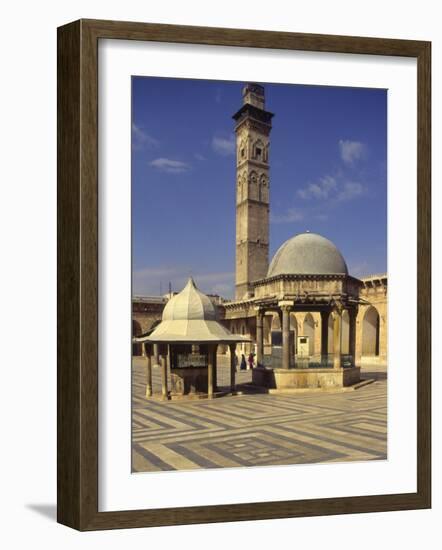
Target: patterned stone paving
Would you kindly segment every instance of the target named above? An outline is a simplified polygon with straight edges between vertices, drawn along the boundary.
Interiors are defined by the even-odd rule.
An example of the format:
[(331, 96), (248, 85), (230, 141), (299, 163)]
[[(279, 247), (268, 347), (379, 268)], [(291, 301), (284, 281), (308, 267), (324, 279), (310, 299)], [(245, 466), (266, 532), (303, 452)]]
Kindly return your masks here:
[[(211, 400), (173, 401), (165, 402), (145, 399), (145, 368), (142, 358), (133, 358), (132, 471), (185, 470), (211, 468), (324, 462), (358, 461), (387, 459), (387, 384), (386, 369), (376, 366), (363, 367), (362, 378), (376, 378), (374, 383), (351, 392), (286, 395), (272, 395), (264, 394), (229, 396)], [(222, 387), (229, 385), (229, 372), (226, 358), (218, 357), (218, 385)], [(153, 368), (154, 391), (160, 393), (160, 368)], [(237, 372), (237, 382), (244, 383), (251, 381), (251, 371)]]

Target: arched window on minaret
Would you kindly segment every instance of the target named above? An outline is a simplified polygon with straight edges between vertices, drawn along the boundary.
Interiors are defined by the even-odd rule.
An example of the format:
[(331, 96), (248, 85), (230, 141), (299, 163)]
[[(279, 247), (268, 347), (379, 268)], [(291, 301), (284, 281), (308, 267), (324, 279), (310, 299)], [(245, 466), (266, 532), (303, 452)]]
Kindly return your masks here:
[(266, 163), (268, 163), (269, 159), (269, 145), (267, 144), (264, 148), (264, 152), (263, 161)]
[(268, 178), (263, 173), (260, 177), (259, 182), (259, 199), (257, 199), (261, 202), (268, 202), (269, 198), (268, 189)]
[(242, 139), (239, 144), (239, 145), (237, 153), (237, 158), (238, 164), (247, 159), (247, 141), (246, 139)]
[(246, 139), (246, 155), (247, 159), (251, 158), (253, 154), (253, 141), (251, 136), (249, 134), (248, 137)]
[(246, 178), (244, 174), (240, 174), (238, 177), (237, 188), (237, 193), (238, 203), (240, 203), (246, 199), (247, 198), (246, 187)]
[(253, 157), (254, 159), (259, 161), (263, 161), (264, 157), (264, 143), (259, 139), (254, 143), (253, 152)]
[(258, 179), (256, 171), (252, 171), (249, 176), (249, 191), (248, 195), (250, 199), (255, 200), (259, 200), (258, 197)]

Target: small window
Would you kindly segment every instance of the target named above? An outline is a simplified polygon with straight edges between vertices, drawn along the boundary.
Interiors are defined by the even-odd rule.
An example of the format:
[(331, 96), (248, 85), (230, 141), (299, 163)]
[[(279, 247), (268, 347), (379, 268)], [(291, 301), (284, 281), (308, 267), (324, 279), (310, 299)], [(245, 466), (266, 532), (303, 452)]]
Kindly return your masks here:
[(262, 153), (262, 149), (258, 147), (256, 147), (256, 156), (257, 158), (261, 158)]
[(244, 158), (245, 156), (245, 150), (243, 147), (241, 150), (241, 158)]

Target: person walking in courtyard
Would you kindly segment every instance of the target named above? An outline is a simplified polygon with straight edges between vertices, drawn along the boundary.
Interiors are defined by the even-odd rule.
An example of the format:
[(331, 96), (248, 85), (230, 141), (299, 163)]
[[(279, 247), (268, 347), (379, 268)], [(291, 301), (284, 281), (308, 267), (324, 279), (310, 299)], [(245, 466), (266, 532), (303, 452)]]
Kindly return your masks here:
[(247, 366), (246, 363), (245, 355), (243, 354), (242, 353), (241, 358), (240, 370), (246, 370)]
[(254, 363), (254, 356), (252, 352), (251, 352), (248, 357), (249, 369), (253, 369)]

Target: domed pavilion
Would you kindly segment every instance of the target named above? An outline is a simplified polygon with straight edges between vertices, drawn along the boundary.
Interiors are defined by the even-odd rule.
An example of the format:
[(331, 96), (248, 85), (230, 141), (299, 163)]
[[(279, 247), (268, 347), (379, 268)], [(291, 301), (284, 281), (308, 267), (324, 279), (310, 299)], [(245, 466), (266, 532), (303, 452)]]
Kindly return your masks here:
[[(169, 300), (163, 311), (161, 323), (148, 335), (132, 340), (143, 345), (147, 364), (147, 397), (152, 397), (152, 360), (151, 345), (160, 345), (163, 350), (161, 358), (162, 394), (163, 400), (186, 396), (192, 397), (214, 396), (217, 390), (216, 383), (216, 358), (218, 345), (222, 344), (230, 346), (231, 358), (231, 391), (235, 391), (235, 349), (238, 342), (247, 342), (249, 338), (233, 334), (224, 326), (218, 322), (216, 309), (209, 297), (198, 290), (193, 279), (189, 278), (188, 282), (182, 291)], [(167, 364), (169, 362), (171, 386), (169, 391), (168, 384), (168, 371)]]
[[(345, 259), (339, 250), (330, 240), (316, 233), (305, 232), (294, 236), (282, 244), (270, 262), (266, 276), (250, 283), (248, 293), (244, 298), (226, 304), (226, 320), (241, 316), (246, 318), (255, 317), (255, 332), (257, 362), (262, 368), (253, 373), (255, 383), (276, 389), (341, 387), (353, 384), (360, 381), (360, 370), (355, 361), (356, 319), (358, 309), (361, 281), (349, 275)], [(271, 354), (264, 355), (264, 319), (277, 326), (281, 335), (281, 342), (270, 342)], [(313, 357), (313, 337), (321, 353)], [(343, 318), (346, 331), (346, 349), (343, 349)], [(304, 318), (301, 328), (296, 321), (296, 316)], [(267, 334), (273, 334), (268, 327)]]
[(279, 275), (301, 274), (308, 275), (348, 275), (348, 270), (344, 258), (336, 246), (329, 240), (320, 235), (314, 233), (307, 232), (296, 235), (288, 240), (278, 249), (271, 262), (268, 270), (267, 277), (273, 277)]

